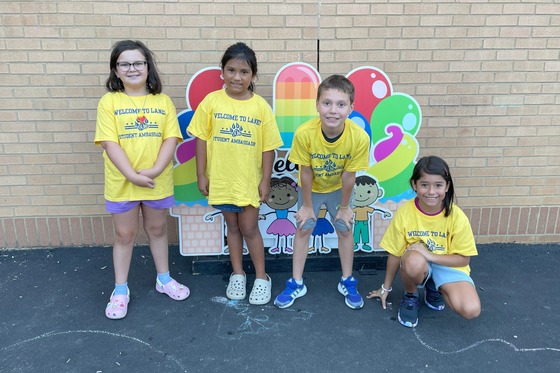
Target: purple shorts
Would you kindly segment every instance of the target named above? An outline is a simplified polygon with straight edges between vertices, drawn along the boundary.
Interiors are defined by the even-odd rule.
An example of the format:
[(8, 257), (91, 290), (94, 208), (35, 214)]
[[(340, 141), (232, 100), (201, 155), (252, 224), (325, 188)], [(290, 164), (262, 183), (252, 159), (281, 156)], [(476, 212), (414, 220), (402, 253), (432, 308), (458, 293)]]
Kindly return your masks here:
[(125, 201), (115, 202), (106, 200), (106, 211), (110, 213), (118, 214), (125, 213), (131, 210), (137, 206), (143, 204), (153, 209), (166, 209), (174, 206), (175, 202), (174, 195), (158, 200)]

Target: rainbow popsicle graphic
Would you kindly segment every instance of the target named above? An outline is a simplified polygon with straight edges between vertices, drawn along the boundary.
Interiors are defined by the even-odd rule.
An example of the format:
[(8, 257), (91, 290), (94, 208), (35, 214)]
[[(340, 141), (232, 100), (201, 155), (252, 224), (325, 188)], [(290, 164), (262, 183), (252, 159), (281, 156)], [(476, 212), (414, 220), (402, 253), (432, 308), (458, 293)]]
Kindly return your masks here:
[(274, 80), (273, 97), (273, 108), (284, 145), (281, 149), (290, 149), (292, 146), (293, 136), (296, 129), (304, 122), (317, 116), (316, 107), (315, 108), (317, 90), (321, 80), (319, 74), (313, 66), (300, 62), (285, 65), (276, 75)]
[(218, 67), (208, 67), (197, 72), (190, 80), (186, 89), (186, 95), (187, 109), (178, 114), (178, 118), (181, 131), (184, 141), (179, 144), (175, 152), (175, 158), (177, 163), (173, 171), (174, 175), (174, 194), (177, 207), (182, 204), (189, 206), (199, 205), (206, 206), (207, 202), (206, 197), (202, 195), (198, 189), (196, 173), (196, 160), (195, 156), (196, 140), (189, 135), (187, 131), (188, 126), (196, 109), (200, 103), (208, 93), (222, 88), (223, 84), (223, 80), (220, 76), (222, 70)]

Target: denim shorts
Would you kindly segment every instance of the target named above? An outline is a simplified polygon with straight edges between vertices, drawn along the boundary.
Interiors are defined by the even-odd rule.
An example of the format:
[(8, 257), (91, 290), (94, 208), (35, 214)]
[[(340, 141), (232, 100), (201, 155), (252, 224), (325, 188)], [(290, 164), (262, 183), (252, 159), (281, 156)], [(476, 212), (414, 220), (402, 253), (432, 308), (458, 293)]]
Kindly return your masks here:
[(217, 205), (213, 205), (211, 206), (223, 212), (243, 213), (243, 209), (244, 208), (233, 204), (219, 204)]
[(106, 210), (107, 212), (116, 214), (125, 213), (131, 210), (137, 206), (143, 204), (151, 208), (156, 209), (165, 209), (170, 208), (175, 205), (175, 201), (174, 196), (170, 196), (165, 198), (157, 200), (126, 201), (116, 202), (106, 200)]
[(471, 283), (474, 287), (474, 282), (470, 276), (463, 272), (454, 268), (428, 262), (429, 270), (428, 275), (425, 280), (422, 284), (418, 285), (418, 288), (424, 288), (427, 281), (431, 276), (437, 289), (441, 286), (448, 283), (455, 282), (465, 281)]

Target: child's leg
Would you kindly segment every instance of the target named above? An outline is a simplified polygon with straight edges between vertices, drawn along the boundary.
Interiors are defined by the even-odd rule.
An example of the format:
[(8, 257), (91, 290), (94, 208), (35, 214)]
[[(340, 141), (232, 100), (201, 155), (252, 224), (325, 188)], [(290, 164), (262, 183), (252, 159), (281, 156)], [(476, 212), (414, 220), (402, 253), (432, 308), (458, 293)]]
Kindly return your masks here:
[(127, 282), (131, 261), (134, 243), (138, 233), (139, 211), (139, 207), (137, 206), (129, 211), (117, 214), (116, 213), (112, 214), (115, 230), (115, 240), (113, 248), (113, 259), (115, 275), (115, 284), (122, 284)]
[(400, 274), (403, 284), (405, 292), (410, 293), (417, 293), (417, 286), (423, 282), (429, 272), (428, 262), (426, 260), (421, 254), (415, 251), (408, 251), (401, 257), (400, 270)]
[(243, 237), (240, 230), (238, 222), (238, 213), (234, 212), (230, 212), (222, 211), (227, 227), (227, 240), (229, 251), (230, 261), (232, 265), (233, 273), (241, 275), (244, 274), (243, 266), (242, 262), (243, 258)]
[(243, 212), (238, 214), (238, 219), (240, 230), (244, 239), (247, 244), (252, 261), (255, 268), (256, 277), (264, 280), (268, 280), (265, 269), (265, 257), (263, 240), (258, 225), (258, 218), (259, 210), (252, 206), (244, 207)]
[(354, 243), (353, 236), (351, 231), (343, 231), (336, 229), (337, 237), (338, 235), (339, 254), (341, 265), (343, 278), (346, 278), (352, 276), (353, 265), (354, 255), (354, 249), (353, 247)]
[(440, 286), (439, 289), (449, 307), (464, 318), (467, 319), (473, 319), (479, 316), (481, 309), (481, 305), (479, 297), (474, 286), (470, 282), (464, 281), (460, 281), (458, 282), (451, 282)]
[(293, 249), (292, 259), (293, 271), (292, 275), (295, 280), (299, 281), (303, 279), (303, 274), (306, 260), (308, 253), (309, 239), (314, 228), (308, 229), (304, 229), (298, 227), (295, 235)]
[(150, 249), (153, 257), (157, 273), (162, 274), (169, 272), (168, 251), (168, 240), (166, 227), (167, 213), (167, 209), (154, 209), (142, 203), (143, 226), (149, 240)]

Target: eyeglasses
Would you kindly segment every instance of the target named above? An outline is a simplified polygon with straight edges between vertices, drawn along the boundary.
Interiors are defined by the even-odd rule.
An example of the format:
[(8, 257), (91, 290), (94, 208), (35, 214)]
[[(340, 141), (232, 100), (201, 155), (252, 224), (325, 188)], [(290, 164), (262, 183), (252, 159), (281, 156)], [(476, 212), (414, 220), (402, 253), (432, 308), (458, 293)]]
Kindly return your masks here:
[(147, 61), (136, 61), (131, 63), (127, 62), (119, 62), (116, 64), (118, 68), (122, 71), (129, 71), (131, 67), (135, 67), (133, 68), (138, 71), (143, 71), (147, 63)]

